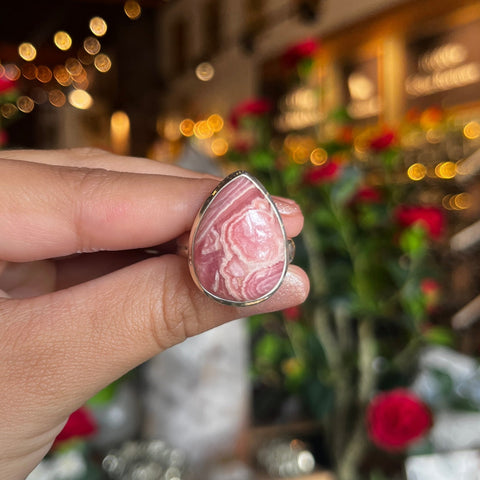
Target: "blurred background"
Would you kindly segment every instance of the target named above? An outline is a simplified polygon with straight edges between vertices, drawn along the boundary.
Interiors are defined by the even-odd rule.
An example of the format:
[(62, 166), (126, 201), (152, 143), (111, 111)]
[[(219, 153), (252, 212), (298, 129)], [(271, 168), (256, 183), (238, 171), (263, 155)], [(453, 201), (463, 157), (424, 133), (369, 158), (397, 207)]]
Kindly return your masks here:
[(296, 262), (308, 271), (313, 288), (303, 306), (237, 322), (196, 337), (162, 354), (104, 390), (73, 415), (48, 456), (28, 479), (237, 480), (299, 478), (310, 480), (478, 480), (480, 468), (480, 327), (478, 248), (480, 243), (480, 49), (480, 2), (472, 0), (161, 0), (109, 0), (33, 1), (3, 1), (0, 10), (0, 149), (93, 147), (223, 175), (242, 167), (257, 176), (272, 194), (294, 198), (305, 212), (305, 228), (297, 243)]

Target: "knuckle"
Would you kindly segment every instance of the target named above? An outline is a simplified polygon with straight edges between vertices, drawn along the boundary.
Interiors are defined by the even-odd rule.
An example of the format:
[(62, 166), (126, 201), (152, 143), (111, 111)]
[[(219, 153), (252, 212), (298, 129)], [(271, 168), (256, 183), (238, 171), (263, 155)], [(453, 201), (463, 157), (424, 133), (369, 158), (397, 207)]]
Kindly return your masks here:
[(189, 289), (178, 275), (169, 275), (167, 269), (162, 273), (163, 277), (159, 282), (158, 274), (151, 285), (163, 285), (160, 289), (160, 293), (150, 295), (151, 301), (149, 307), (150, 329), (152, 336), (158, 347), (162, 350), (182, 342), (188, 337), (198, 332), (197, 326), (202, 313), (198, 311), (194, 293)]

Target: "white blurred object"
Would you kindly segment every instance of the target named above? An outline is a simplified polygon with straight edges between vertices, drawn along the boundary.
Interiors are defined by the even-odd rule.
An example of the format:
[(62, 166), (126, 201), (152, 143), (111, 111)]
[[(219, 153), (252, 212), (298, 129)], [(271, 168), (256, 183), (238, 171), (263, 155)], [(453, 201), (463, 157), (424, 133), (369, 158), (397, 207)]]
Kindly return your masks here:
[(436, 414), (434, 424), (430, 434), (430, 439), (436, 451), (465, 450), (475, 448), (480, 448), (480, 412), (443, 411)]
[(82, 479), (87, 472), (87, 465), (85, 459), (80, 451), (74, 450), (73, 450), (57, 454), (51, 458), (43, 460), (30, 474), (26, 480), (71, 480)]
[(171, 445), (186, 451), (188, 462), (194, 465), (202, 465), (233, 454), (238, 438), (246, 425), (249, 400), (248, 355), (248, 338), (244, 321), (235, 321), (193, 337), (155, 357), (145, 367), (146, 392), (144, 396), (146, 411), (144, 434), (147, 439), (163, 438)]
[(462, 451), (439, 454), (412, 456), (406, 460), (406, 470), (407, 480), (480, 480), (480, 457), (479, 452), (472, 450)]

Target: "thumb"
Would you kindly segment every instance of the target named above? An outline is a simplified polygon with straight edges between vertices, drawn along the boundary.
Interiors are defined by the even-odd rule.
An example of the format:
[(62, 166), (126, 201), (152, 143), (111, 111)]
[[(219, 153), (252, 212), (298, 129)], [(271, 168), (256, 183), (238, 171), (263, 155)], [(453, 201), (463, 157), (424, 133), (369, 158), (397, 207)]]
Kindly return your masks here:
[(0, 319), (4, 326), (0, 347), (0, 364), (7, 367), (0, 370), (0, 383), (8, 394), (6, 400), (2, 400), (4, 409), (14, 408), (18, 411), (17, 399), (21, 397), (27, 412), (43, 407), (42, 418), (48, 422), (59, 421), (112, 381), (159, 352), (189, 337), (233, 319), (264, 312), (282, 309), (303, 302), (308, 292), (308, 279), (301, 269), (291, 266), (282, 286), (269, 300), (255, 306), (243, 308), (222, 305), (208, 298), (196, 288), (190, 276), (186, 260), (174, 254), (146, 260), (99, 278), (68, 289), (30, 299), (0, 299)]

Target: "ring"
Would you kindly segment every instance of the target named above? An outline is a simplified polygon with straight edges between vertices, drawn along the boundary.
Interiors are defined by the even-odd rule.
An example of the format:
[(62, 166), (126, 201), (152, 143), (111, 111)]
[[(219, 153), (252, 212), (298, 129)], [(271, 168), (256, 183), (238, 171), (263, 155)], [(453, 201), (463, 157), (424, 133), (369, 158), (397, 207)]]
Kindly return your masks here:
[(257, 304), (271, 297), (279, 288), (286, 274), (289, 263), (293, 260), (295, 249), (293, 241), (287, 237), (280, 213), (267, 190), (256, 178), (244, 171), (237, 171), (227, 177), (215, 188), (199, 211), (191, 229), (186, 252), (192, 277), (197, 286), (208, 296), (221, 303), (236, 306), (247, 306)]

